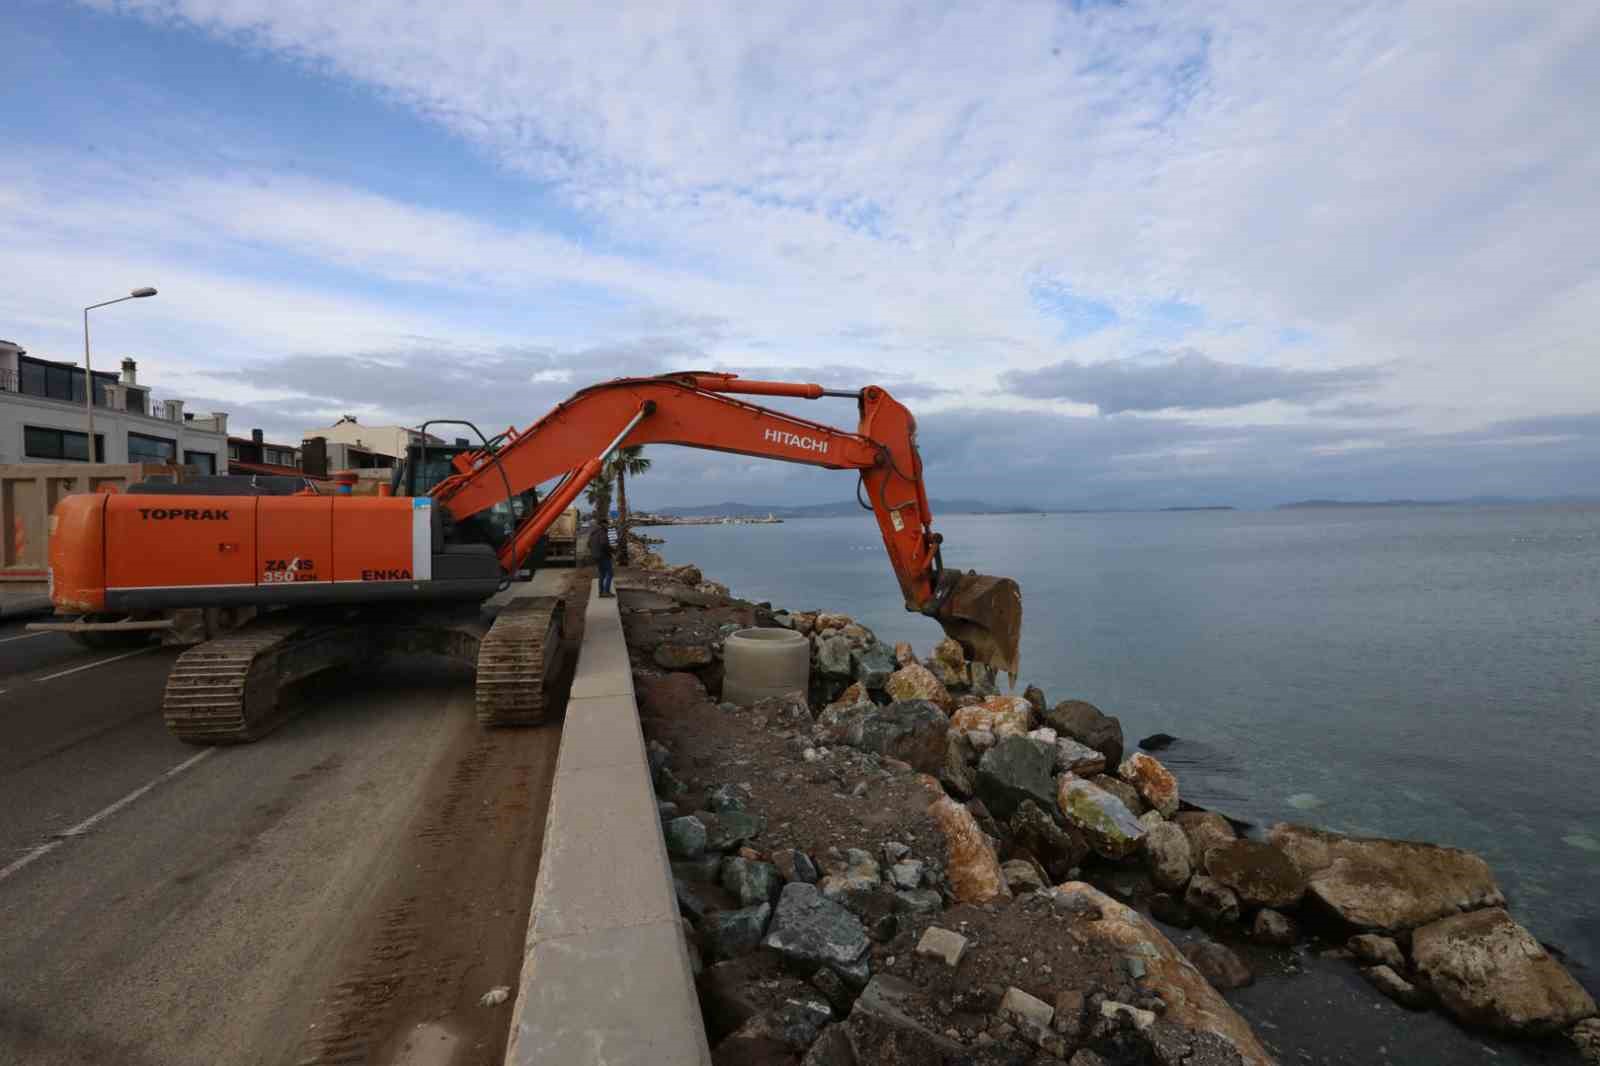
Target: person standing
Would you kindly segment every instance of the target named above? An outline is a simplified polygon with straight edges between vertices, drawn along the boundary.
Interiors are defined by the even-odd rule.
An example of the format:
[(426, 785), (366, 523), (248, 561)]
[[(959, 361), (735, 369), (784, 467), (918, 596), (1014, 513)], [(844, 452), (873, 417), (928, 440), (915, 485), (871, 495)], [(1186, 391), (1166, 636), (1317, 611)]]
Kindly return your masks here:
[(599, 597), (610, 598), (614, 595), (612, 591), (613, 569), (612, 545), (608, 532), (608, 525), (606, 517), (602, 515), (596, 518), (588, 539), (589, 551), (598, 571), (599, 583)]

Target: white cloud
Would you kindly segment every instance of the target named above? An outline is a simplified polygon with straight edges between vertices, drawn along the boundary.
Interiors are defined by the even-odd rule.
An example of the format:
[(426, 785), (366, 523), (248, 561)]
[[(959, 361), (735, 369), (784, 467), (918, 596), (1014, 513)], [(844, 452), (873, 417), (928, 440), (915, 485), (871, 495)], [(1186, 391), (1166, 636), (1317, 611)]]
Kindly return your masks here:
[[(206, 32), (371, 88), (478, 146), (584, 220), (585, 236), (558, 233), (505, 209), (425, 206), (302, 175), (246, 166), (207, 174), (84, 173), (72, 151), (0, 186), (0, 235), (37, 250), (43, 271), (0, 302), (23, 325), (60, 320), (39, 313), (40, 295), (146, 276), (201, 298), (156, 332), (157, 316), (118, 321), (131, 336), (171, 342), (182, 371), (285, 353), (400, 350), (418, 338), (472, 352), (516, 343), (580, 348), (669, 336), (716, 362), (755, 369), (834, 365), (955, 390), (921, 397), (918, 409), (1061, 410), (1045, 401), (988, 394), (1004, 380), (1061, 364), (1100, 365), (1147, 350), (1188, 347), (1278, 381), (1381, 364), (1383, 381), (1363, 397), (1366, 428), (1448, 431), (1592, 407), (1593, 323), (1600, 295), (1584, 233), (1600, 230), (1600, 144), (1590, 134), (1589, 102), (1600, 96), (1600, 7), (1355, 2), (1296, 7), (1267, 2), (875, 4), (330, 4), (308, 0), (108, 0), (104, 7)], [(1319, 419), (1301, 403), (1276, 402), (1205, 414), (1189, 425), (1303, 424)], [(1094, 305), (1104, 323), (1086, 333), (1034, 300), (1042, 284)], [(322, 272), (317, 281), (290, 285), (260, 269), (261, 257)], [(592, 307), (569, 297), (573, 287), (598, 294)], [(48, 342), (64, 344), (71, 330), (48, 327)]]

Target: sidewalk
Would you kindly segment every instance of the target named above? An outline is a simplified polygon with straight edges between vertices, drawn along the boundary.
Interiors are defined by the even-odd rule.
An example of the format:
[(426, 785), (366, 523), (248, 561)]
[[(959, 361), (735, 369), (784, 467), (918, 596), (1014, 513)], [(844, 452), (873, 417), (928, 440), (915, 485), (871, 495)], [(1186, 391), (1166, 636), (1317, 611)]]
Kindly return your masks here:
[(45, 582), (0, 582), (0, 619), (47, 614), (51, 612), (52, 606)]

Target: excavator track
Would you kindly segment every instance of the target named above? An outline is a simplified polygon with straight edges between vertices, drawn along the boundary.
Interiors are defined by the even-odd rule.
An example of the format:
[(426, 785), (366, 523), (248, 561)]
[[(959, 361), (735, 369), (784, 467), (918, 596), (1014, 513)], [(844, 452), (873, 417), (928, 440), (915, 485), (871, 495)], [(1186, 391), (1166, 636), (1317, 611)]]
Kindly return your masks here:
[(281, 698), (283, 687), (325, 669), (356, 660), (368, 645), (358, 627), (318, 624), (300, 618), (267, 619), (192, 648), (181, 655), (170, 672), (163, 701), (163, 714), (169, 730), (182, 741), (198, 744), (245, 743), (256, 739), (280, 725), (290, 712)]
[(487, 725), (525, 725), (543, 722), (550, 710), (550, 691), (563, 666), (563, 600), (556, 597), (522, 597), (502, 608), (494, 623), (480, 643), (477, 656), (476, 704), (478, 721)]

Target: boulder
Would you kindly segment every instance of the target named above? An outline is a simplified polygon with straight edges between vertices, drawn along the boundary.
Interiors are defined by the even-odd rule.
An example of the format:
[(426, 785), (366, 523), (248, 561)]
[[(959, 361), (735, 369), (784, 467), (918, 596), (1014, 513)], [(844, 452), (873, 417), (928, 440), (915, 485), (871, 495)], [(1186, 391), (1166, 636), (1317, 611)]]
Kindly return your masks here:
[(945, 872), (955, 899), (964, 903), (982, 903), (1010, 897), (992, 842), (980, 829), (970, 810), (941, 794), (929, 807), (928, 812), (945, 838), (946, 850)]
[(1136, 752), (1118, 766), (1118, 774), (1123, 780), (1134, 786), (1143, 802), (1150, 808), (1158, 812), (1165, 818), (1170, 818), (1178, 813), (1179, 801), (1178, 781), (1165, 766), (1152, 756), (1142, 752)]
[(1058, 778), (1057, 804), (1067, 823), (1084, 834), (1093, 850), (1106, 858), (1117, 859), (1133, 854), (1138, 848), (1145, 834), (1144, 829), (1118, 798), (1093, 784), (1072, 774), (1063, 774)]
[(1106, 774), (1097, 774), (1089, 778), (1091, 783), (1119, 799), (1128, 811), (1136, 817), (1142, 816), (1147, 809), (1136, 788), (1118, 777)]
[(907, 858), (895, 863), (890, 866), (888, 879), (895, 888), (905, 890), (912, 890), (919, 887), (925, 872), (925, 867), (923, 861)]
[(1105, 756), (1098, 751), (1073, 739), (1057, 737), (1056, 746), (1056, 767), (1058, 771), (1073, 773), (1081, 777), (1088, 778), (1103, 772), (1106, 765)]
[(945, 714), (937, 705), (925, 699), (906, 699), (864, 712), (852, 719), (846, 729), (843, 742), (858, 749), (901, 760), (920, 772), (936, 773), (943, 765), (949, 722)]
[(928, 926), (914, 949), (917, 955), (941, 960), (949, 967), (953, 969), (957, 967), (968, 943), (967, 939), (958, 933), (935, 926)]
[(1525, 1034), (1553, 1033), (1597, 1013), (1595, 1001), (1539, 943), (1500, 907), (1446, 917), (1415, 930), (1412, 939), (1412, 960), (1446, 1009), (1461, 1021), (1503, 1032)]
[(952, 728), (970, 735), (986, 733), (997, 738), (1008, 735), (1025, 735), (1034, 727), (1033, 708), (1027, 701), (1017, 697), (994, 696), (972, 705), (957, 709), (952, 718)]
[(1042, 891), (1045, 887), (1045, 882), (1035, 864), (1026, 860), (1014, 859), (1002, 863), (1002, 873), (1009, 889), (1014, 895)]
[(859, 1066), (845, 1024), (836, 1023), (823, 1028), (816, 1041), (807, 1051), (800, 1066)]
[(739, 900), (741, 907), (749, 907), (775, 900), (783, 883), (777, 867), (770, 863), (749, 860), (731, 856), (722, 862), (720, 877), (722, 886)]
[(853, 677), (852, 658), (852, 650), (849, 640), (842, 636), (833, 636), (820, 639), (817, 644), (816, 670), (825, 676), (832, 678), (847, 679)]
[(853, 624), (853, 619), (845, 614), (834, 612), (817, 612), (815, 619), (815, 627), (819, 630), (831, 629), (842, 630)]
[(653, 654), (653, 659), (657, 666), (667, 670), (693, 670), (710, 665), (713, 660), (712, 650), (708, 645), (695, 643), (663, 643), (657, 646)]
[(909, 642), (896, 642), (894, 646), (894, 658), (898, 666), (904, 666), (912, 664), (918, 661)]
[(820, 875), (814, 863), (808, 855), (800, 849), (788, 848), (775, 851), (771, 855), (772, 862), (785, 883), (791, 882), (816, 883)]
[(815, 738), (830, 743), (842, 742), (852, 724), (863, 715), (875, 709), (877, 705), (860, 691), (861, 686), (854, 683), (836, 701), (829, 703), (817, 717), (812, 731)]
[(1374, 934), (1363, 934), (1350, 938), (1345, 947), (1359, 960), (1369, 966), (1387, 966), (1397, 972), (1402, 973), (1407, 969), (1405, 958), (1397, 943), (1392, 939)]
[(1153, 882), (1160, 889), (1181, 894), (1193, 871), (1192, 858), (1188, 839), (1179, 827), (1169, 822), (1161, 822), (1146, 828), (1143, 846), (1145, 859)]
[(711, 852), (692, 859), (670, 861), (670, 866), (674, 877), (690, 882), (712, 884), (717, 883), (719, 879), (722, 856)]
[(858, 986), (867, 980), (870, 942), (860, 921), (847, 908), (825, 898), (816, 886), (795, 882), (784, 886), (763, 944), (790, 962), (806, 968), (828, 967)]
[(1270, 908), (1264, 908), (1257, 912), (1251, 927), (1251, 937), (1258, 943), (1273, 946), (1291, 946), (1298, 940), (1298, 929), (1293, 920), (1279, 912)]
[(1236, 953), (1226, 946), (1211, 940), (1197, 940), (1183, 947), (1183, 955), (1190, 960), (1213, 987), (1220, 990), (1229, 990), (1248, 986), (1253, 983), (1253, 975), (1249, 968)]
[(1210, 877), (1203, 875), (1196, 875), (1191, 878), (1184, 896), (1184, 902), (1195, 916), (1213, 927), (1238, 921), (1240, 916), (1240, 908), (1238, 899), (1231, 889)]
[(707, 956), (713, 960), (729, 959), (753, 950), (760, 944), (773, 910), (770, 904), (764, 903), (753, 907), (715, 912), (705, 916), (700, 923), (701, 940)]
[(957, 672), (965, 672), (966, 658), (965, 653), (959, 642), (949, 637), (945, 637), (934, 646), (930, 657), (931, 661), (938, 662)]
[(1426, 990), (1406, 980), (1392, 966), (1385, 964), (1362, 967), (1361, 973), (1377, 989), (1400, 1005), (1409, 1009), (1419, 1010), (1424, 1009), (1431, 1005), (1431, 997)]
[(884, 687), (890, 698), (897, 701), (922, 700), (930, 701), (947, 713), (954, 707), (948, 689), (923, 666), (914, 663), (902, 667), (891, 674)]
[(1062, 827), (1048, 812), (1052, 807), (1025, 800), (1011, 817), (1009, 827), (1015, 846), (1028, 852), (1043, 866), (1052, 883), (1058, 883), (1070, 879), (1073, 871), (1087, 856), (1090, 849), (1084, 836), (1075, 830)]
[(1306, 890), (1306, 877), (1284, 852), (1270, 844), (1247, 840), (1236, 840), (1227, 844), (1212, 848), (1205, 853), (1204, 866), (1207, 874), (1234, 891), (1242, 903), (1255, 907), (1289, 908), (1298, 904)]
[(1180, 811), (1172, 820), (1183, 830), (1190, 840), (1192, 854), (1198, 860), (1203, 859), (1208, 849), (1232, 842), (1238, 837), (1231, 824), (1221, 815), (1211, 811)]
[(1275, 1066), (1274, 1061), (1247, 1024), (1158, 929), (1131, 908), (1122, 905), (1084, 882), (1072, 882), (1059, 886), (1056, 891), (1077, 907), (1094, 909), (1101, 920), (1076, 923), (1074, 932), (1110, 955), (1143, 959), (1146, 970), (1145, 986), (1157, 989), (1167, 1005), (1161, 1022), (1171, 1024), (1195, 1040), (1216, 1043), (1221, 1051), (1236, 1054), (1242, 1066)]
[(1044, 693), (1038, 686), (1030, 684), (1024, 690), (1023, 697), (1033, 706), (1035, 714), (1040, 717), (1044, 716), (1048, 709)]
[(840, 627), (840, 634), (850, 641), (853, 647), (858, 649), (867, 647), (875, 642), (875, 638), (871, 630), (857, 622), (852, 622)]
[(743, 794), (735, 784), (724, 784), (715, 787), (707, 794), (707, 807), (714, 812), (721, 812), (731, 810), (745, 810), (745, 803)]
[(851, 655), (852, 671), (856, 681), (872, 691), (881, 691), (886, 685), (889, 678), (899, 667), (888, 648), (874, 642), (863, 650), (854, 650)]
[(938, 775), (939, 780), (948, 792), (962, 800), (970, 799), (977, 791), (977, 775), (975, 765), (978, 756), (967, 735), (951, 730), (947, 733), (945, 756)]
[(1348, 836), (1304, 826), (1279, 823), (1269, 830), (1268, 841), (1282, 850), (1308, 877), (1307, 896), (1355, 929), (1388, 932), (1415, 928), (1463, 911), (1504, 905), (1505, 901), (1486, 862), (1478, 856), (1464, 850), (1425, 843)]
[(1161, 922), (1182, 929), (1193, 927), (1194, 919), (1181, 895), (1177, 895), (1163, 892), (1158, 892), (1151, 895), (1148, 902), (1149, 909), (1152, 917)]
[(924, 665), (929, 673), (950, 691), (954, 692), (966, 690), (969, 686), (969, 679), (965, 668), (953, 668), (944, 662), (937, 659), (930, 659)]
[(905, 980), (886, 973), (873, 977), (854, 1004), (846, 1024), (856, 1063), (877, 1066), (922, 1066), (954, 1060), (966, 1051), (963, 1045), (937, 1033), (915, 1020), (922, 998), (921, 989)]
[(816, 629), (817, 612), (795, 612), (791, 614), (792, 628), (803, 635), (811, 635)]
[(760, 834), (764, 827), (764, 820), (759, 816), (744, 811), (731, 810), (719, 813), (698, 812), (693, 816), (704, 824), (706, 832), (705, 848), (712, 851), (727, 851), (732, 850)]
[(673, 880), (674, 893), (681, 916), (695, 922), (701, 921), (710, 910), (710, 904), (687, 882), (675, 876)]
[(1065, 700), (1057, 703), (1047, 716), (1048, 722), (1060, 734), (1071, 738), (1099, 751), (1105, 756), (1107, 766), (1119, 766), (1123, 759), (1123, 735), (1120, 721), (1116, 717), (1106, 715), (1091, 704), (1077, 700)]
[(935, 914), (943, 910), (943, 898), (937, 890), (925, 888), (913, 890), (903, 890), (896, 893), (895, 909), (897, 914)]
[(979, 763), (977, 777), (977, 792), (993, 815), (1002, 820), (1009, 818), (1023, 801), (1031, 799), (1045, 808), (1055, 799), (1053, 749), (1026, 737), (1012, 735), (1001, 738), (993, 748), (983, 754)]
[(668, 821), (663, 827), (664, 841), (670, 856), (681, 859), (694, 859), (704, 852), (707, 842), (707, 832), (705, 824), (696, 816), (683, 816)]

